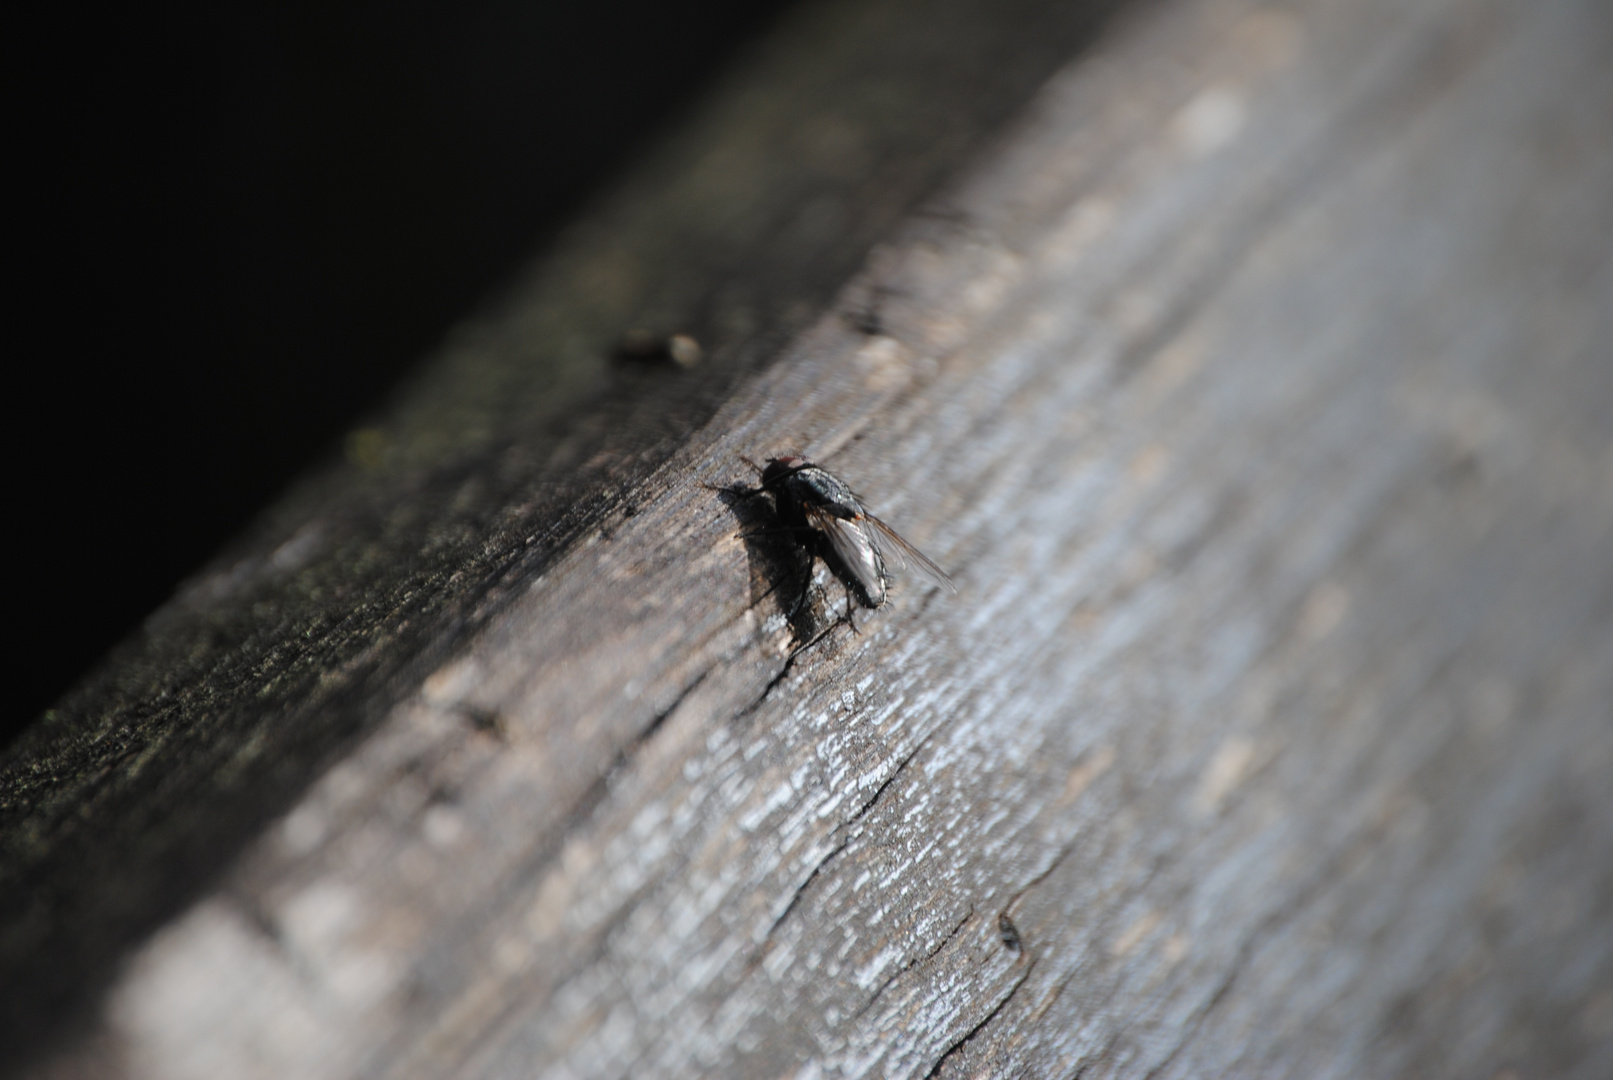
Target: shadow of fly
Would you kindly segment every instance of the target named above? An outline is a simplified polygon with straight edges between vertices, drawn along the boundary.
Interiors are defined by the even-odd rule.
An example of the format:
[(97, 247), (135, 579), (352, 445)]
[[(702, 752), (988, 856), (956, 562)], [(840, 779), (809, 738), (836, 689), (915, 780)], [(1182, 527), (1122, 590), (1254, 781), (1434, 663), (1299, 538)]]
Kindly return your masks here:
[[(795, 455), (770, 458), (765, 466), (743, 458), (760, 476), (759, 487), (731, 493), (745, 499), (771, 494), (780, 526), (743, 535), (784, 534), (810, 557), (821, 558), (848, 593), (845, 619), (856, 629), (852, 616), (851, 598), (865, 608), (877, 609), (890, 597), (891, 569), (910, 568), (955, 593), (957, 588), (945, 572), (871, 512), (843, 480), (814, 463)], [(809, 562), (801, 592), (785, 615), (792, 622), (809, 597), (812, 581)]]

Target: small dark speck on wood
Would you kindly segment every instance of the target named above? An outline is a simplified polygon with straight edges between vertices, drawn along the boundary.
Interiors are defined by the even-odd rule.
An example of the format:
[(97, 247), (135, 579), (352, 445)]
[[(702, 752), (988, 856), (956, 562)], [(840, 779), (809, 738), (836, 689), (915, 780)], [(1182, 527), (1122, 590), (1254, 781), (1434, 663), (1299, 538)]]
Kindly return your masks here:
[(1011, 952), (1017, 954), (1022, 951), (1023, 943), (1017, 928), (1007, 914), (999, 915), (998, 926), (999, 933), (1003, 946)]

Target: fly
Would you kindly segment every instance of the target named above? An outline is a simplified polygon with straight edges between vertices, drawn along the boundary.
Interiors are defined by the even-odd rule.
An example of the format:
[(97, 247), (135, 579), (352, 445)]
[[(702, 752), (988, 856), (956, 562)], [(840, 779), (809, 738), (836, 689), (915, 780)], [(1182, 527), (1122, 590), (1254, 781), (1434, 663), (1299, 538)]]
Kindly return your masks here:
[[(799, 456), (782, 456), (769, 459), (765, 467), (745, 460), (760, 473), (760, 488), (752, 494), (772, 493), (781, 523), (812, 555), (822, 558), (863, 607), (875, 609), (888, 598), (891, 581), (889, 566), (912, 567), (926, 577), (956, 593), (956, 586), (944, 571), (873, 514), (842, 479)], [(796, 608), (805, 600), (805, 590)]]

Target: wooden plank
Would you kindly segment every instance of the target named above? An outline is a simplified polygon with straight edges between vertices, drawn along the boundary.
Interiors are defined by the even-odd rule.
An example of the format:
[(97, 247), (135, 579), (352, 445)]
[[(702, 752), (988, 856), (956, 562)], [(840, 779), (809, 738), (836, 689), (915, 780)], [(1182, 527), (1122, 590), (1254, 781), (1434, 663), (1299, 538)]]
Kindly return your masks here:
[[(748, 373), (778, 360), (791, 336), (822, 312), (870, 250), (1091, 35), (1111, 1), (947, 0), (882, 3), (806, 5), (490, 310), (464, 327), (385, 415), (347, 440), (347, 464), (309, 478), (144, 627), (99, 673), (60, 704), (0, 761), (0, 998), (0, 1071), (108, 977), (121, 951), (210, 885), (235, 851), (290, 805), (306, 785), (559, 556), (606, 527)], [(691, 373), (614, 362), (617, 347), (632, 331), (695, 333), (706, 360)]]
[[(1591, 1), (1183, 0), (1139, 11), (1056, 77), (996, 147), (881, 249), (779, 363), (738, 381), (715, 415), (536, 572), (512, 575), (509, 599), (403, 690), (376, 729), (255, 842), (216, 887), (143, 947), (109, 996), (100, 1035), (55, 1067), (130, 1076), (795, 1076), (1608, 1075), (1613, 1051), (1613, 363), (1613, 143), (1613, 11)], [(774, 539), (738, 536), (760, 512), (707, 486), (748, 482), (741, 460), (786, 449), (825, 461), (958, 579), (957, 597), (902, 579), (891, 604), (792, 656), (788, 561)], [(806, 631), (831, 626), (839, 593), (823, 573)]]

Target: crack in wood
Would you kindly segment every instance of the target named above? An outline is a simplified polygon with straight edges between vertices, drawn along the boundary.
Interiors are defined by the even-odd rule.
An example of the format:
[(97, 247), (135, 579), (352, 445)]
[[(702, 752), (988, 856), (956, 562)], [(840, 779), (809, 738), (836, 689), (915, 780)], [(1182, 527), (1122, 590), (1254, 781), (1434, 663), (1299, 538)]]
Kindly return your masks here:
[(771, 939), (779, 927), (795, 909), (809, 887), (822, 873), (827, 864), (841, 854), (851, 842), (851, 837), (846, 837), (819, 861), (793, 893), (790, 899), (780, 914), (776, 917), (763, 936), (764, 941)]
[(618, 750), (613, 759), (561, 820), (556, 833), (558, 846), (562, 846), (571, 833), (583, 823), (597, 808), (607, 795), (612, 784), (630, 765), (639, 752), (654, 736), (666, 721), (715, 669), (714, 665), (703, 670), (686, 686), (682, 689), (665, 709), (654, 715), (648, 723)]
[(807, 642), (792, 650), (786, 658), (779, 670), (767, 683), (758, 697), (748, 705), (738, 711), (734, 716), (737, 721), (756, 713), (769, 698), (774, 689), (784, 681), (791, 672), (797, 659), (813, 645), (826, 636), (839, 624), (834, 623), (822, 630)]
[(941, 941), (921, 957), (916, 957), (880, 984), (861, 1008), (852, 1014), (851, 1020), (855, 1022), (868, 1012), (890, 986), (909, 972), (929, 962), (949, 945), (974, 917), (974, 908), (971, 904), (962, 919), (943, 937)]
[(968, 1045), (998, 1016), (1026, 983), (1035, 967), (1036, 962), (1033, 958), (1026, 966), (1024, 971), (1001, 1001), (978, 1023), (948, 1047), (925, 1075), (924, 1080), (935, 1080), (950, 1059), (967, 1049)]
[(846, 835), (844, 839), (818, 862), (808, 876), (795, 891), (787, 905), (762, 937), (768, 941), (801, 900), (809, 887), (822, 873), (828, 864), (846, 849), (855, 837), (849, 835), (853, 826), (863, 818), (883, 794), (908, 766), (927, 740), (923, 740), (909, 753), (886, 780), (882, 782), (869, 799), (850, 817), (835, 830)]

